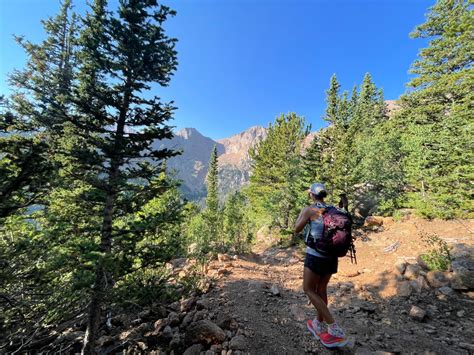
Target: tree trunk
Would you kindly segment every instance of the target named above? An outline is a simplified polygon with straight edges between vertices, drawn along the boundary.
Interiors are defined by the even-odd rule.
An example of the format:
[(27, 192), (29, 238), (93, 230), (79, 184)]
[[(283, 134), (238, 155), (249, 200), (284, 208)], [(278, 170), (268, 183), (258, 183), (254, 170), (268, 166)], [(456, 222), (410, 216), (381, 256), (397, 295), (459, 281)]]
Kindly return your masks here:
[(107, 197), (104, 210), (103, 223), (101, 233), (101, 238), (100, 251), (102, 254), (97, 266), (96, 271), (95, 280), (92, 292), (91, 299), (88, 311), (88, 319), (87, 326), (82, 353), (86, 355), (93, 354), (97, 354), (95, 344), (98, 337), (98, 333), (101, 317), (101, 309), (104, 297), (107, 289), (108, 277), (108, 272), (105, 263), (105, 257), (110, 254), (112, 241), (112, 218), (115, 199), (115, 192), (110, 192)]

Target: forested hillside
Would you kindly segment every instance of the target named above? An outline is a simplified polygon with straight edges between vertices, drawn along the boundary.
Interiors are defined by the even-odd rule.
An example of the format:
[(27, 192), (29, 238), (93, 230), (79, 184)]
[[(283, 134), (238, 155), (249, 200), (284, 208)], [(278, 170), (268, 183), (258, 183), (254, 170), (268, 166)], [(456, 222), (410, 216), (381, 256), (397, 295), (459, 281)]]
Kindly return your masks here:
[[(382, 89), (368, 72), (354, 88), (342, 88), (335, 73), (328, 81), (326, 95), (325, 128), (317, 131), (308, 146), (310, 127), (304, 117), (292, 111), (278, 116), (243, 154), (238, 145), (234, 152), (245, 155), (249, 170), (249, 184), (234, 192), (240, 174), (227, 167), (228, 182), (220, 182), (218, 148), (215, 144), (208, 159), (204, 208), (184, 198), (174, 174), (169, 174), (168, 160), (181, 153), (172, 146), (157, 143), (174, 139), (170, 121), (179, 103), (162, 101), (151, 88), (167, 87), (178, 67), (177, 41), (165, 31), (167, 20), (176, 15), (173, 9), (152, 1), (122, 1), (115, 11), (103, 0), (93, 0), (85, 16), (76, 15), (71, 0), (64, 0), (57, 15), (43, 21), (46, 37), (38, 44), (18, 36), (17, 41), (28, 57), (25, 67), (10, 74), (13, 95), (0, 97), (0, 352), (59, 351), (54, 342), (62, 331), (78, 325), (82, 353), (96, 353), (119, 314), (168, 311), (173, 303), (210, 287), (202, 280), (208, 263), (219, 253), (243, 254), (250, 251), (257, 235), (276, 237), (283, 247), (295, 243), (294, 225), (298, 212), (308, 203), (307, 188), (313, 182), (325, 182), (331, 203), (337, 203), (340, 194), (347, 194), (356, 221), (361, 222), (369, 215), (391, 216), (397, 220), (410, 213), (426, 219), (473, 219), (473, 197), (474, 161), (472, 144), (474, 88), (474, 27), (472, 1), (440, 0), (430, 9), (425, 22), (414, 29), (410, 36), (430, 40), (410, 69), (413, 76), (404, 95), (389, 109)], [(183, 345), (170, 334), (146, 348), (171, 352), (173, 346), (182, 350)], [(182, 258), (192, 259), (191, 266), (173, 273)], [(117, 350), (125, 350), (129, 344), (125, 342)]]

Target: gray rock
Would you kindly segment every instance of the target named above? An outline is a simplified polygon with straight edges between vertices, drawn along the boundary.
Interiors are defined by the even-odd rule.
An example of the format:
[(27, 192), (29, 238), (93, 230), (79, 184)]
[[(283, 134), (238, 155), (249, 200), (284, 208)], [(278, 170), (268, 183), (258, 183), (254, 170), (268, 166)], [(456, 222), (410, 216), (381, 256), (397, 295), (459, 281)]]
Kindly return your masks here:
[(247, 347), (247, 341), (245, 337), (241, 335), (236, 335), (238, 336), (233, 337), (230, 342), (229, 347), (232, 350), (245, 350)]
[(172, 328), (168, 325), (166, 326), (164, 327), (166, 328), (164, 328), (162, 333), (165, 338), (170, 338), (170, 340), (173, 336), (173, 332)]
[(192, 324), (187, 330), (185, 334), (185, 343), (189, 345), (196, 343), (202, 343), (213, 344), (222, 343), (226, 338), (226, 334), (219, 326), (212, 322), (208, 320), (202, 320)]
[(196, 313), (196, 311), (192, 311), (188, 313), (187, 313), (183, 319), (181, 323), (181, 327), (186, 327), (193, 322), (193, 319)]
[(447, 296), (454, 296), (455, 293), (454, 292), (452, 288), (445, 286), (444, 287), (440, 287), (438, 290), (438, 291)]
[(404, 273), (407, 266), (407, 262), (403, 260), (398, 260), (395, 264), (395, 269), (397, 270), (399, 274), (403, 274)]
[(423, 276), (419, 275), (418, 278), (412, 281), (410, 281), (410, 284), (414, 290), (418, 293), (420, 293), (424, 290), (429, 289), (429, 286), (426, 280)]
[(200, 310), (195, 313), (193, 318), (193, 322), (196, 322), (205, 319), (205, 317), (207, 314), (207, 310)]
[(409, 282), (407, 281), (402, 281), (397, 284), (397, 295), (400, 297), (408, 297), (410, 296), (412, 292), (412, 288)]
[(209, 301), (206, 299), (201, 299), (196, 302), (196, 308), (199, 310), (208, 309), (209, 307)]
[(272, 294), (272, 295), (277, 296), (281, 295), (280, 294), (280, 292), (278, 288), (275, 284), (273, 284), (270, 289), (270, 290)]
[(444, 272), (438, 271), (430, 271), (426, 274), (426, 278), (430, 286), (434, 288), (437, 288), (449, 285), (449, 281)]
[(192, 309), (196, 302), (196, 299), (193, 297), (191, 297), (181, 301), (180, 306), (180, 311), (183, 312), (187, 312)]
[(237, 323), (233, 317), (228, 313), (218, 313), (217, 315), (216, 324), (221, 328), (226, 330), (233, 329), (234, 329)]
[(451, 265), (453, 272), (452, 280), (451, 285), (454, 289), (461, 290), (469, 290), (474, 289), (474, 255), (469, 257), (465, 257), (454, 260)]
[(203, 350), (203, 346), (200, 344), (194, 344), (189, 347), (184, 351), (183, 355), (199, 355), (202, 350)]
[(180, 324), (180, 320), (179, 315), (175, 312), (171, 312), (168, 316), (168, 324), (171, 326), (175, 326)]
[(409, 314), (412, 319), (422, 322), (426, 315), (426, 311), (419, 307), (414, 305), (412, 305)]
[(406, 266), (406, 267), (404, 275), (406, 279), (412, 280), (416, 279), (420, 274), (421, 268), (419, 265), (415, 264), (410, 264)]
[(160, 331), (169, 324), (169, 320), (165, 318), (161, 318), (163, 319), (158, 319), (154, 324), (154, 326), (155, 330)]

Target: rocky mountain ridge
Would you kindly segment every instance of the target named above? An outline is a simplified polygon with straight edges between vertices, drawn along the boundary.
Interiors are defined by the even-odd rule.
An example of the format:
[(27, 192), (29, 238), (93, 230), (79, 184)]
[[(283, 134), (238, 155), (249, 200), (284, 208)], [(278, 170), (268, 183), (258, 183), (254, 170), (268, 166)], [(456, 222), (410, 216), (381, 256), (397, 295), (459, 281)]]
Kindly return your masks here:
[(202, 199), (206, 194), (205, 181), (210, 157), (213, 147), (217, 146), (219, 171), (219, 190), (224, 195), (237, 190), (249, 181), (250, 165), (250, 157), (248, 151), (266, 137), (266, 128), (259, 126), (253, 126), (238, 134), (217, 141), (203, 135), (196, 128), (184, 128), (178, 131), (172, 139), (158, 142), (157, 148), (166, 148), (178, 150), (183, 153), (168, 160), (168, 169), (174, 172), (176, 178), (182, 180), (182, 190), (186, 198), (196, 200)]

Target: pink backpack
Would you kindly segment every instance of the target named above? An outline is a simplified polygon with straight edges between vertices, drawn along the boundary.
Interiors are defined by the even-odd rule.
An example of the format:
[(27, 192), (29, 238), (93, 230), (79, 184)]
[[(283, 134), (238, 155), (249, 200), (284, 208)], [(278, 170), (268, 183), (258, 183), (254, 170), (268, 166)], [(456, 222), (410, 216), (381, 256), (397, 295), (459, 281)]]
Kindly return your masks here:
[(353, 259), (356, 261), (355, 256), (355, 250), (351, 233), (352, 223), (352, 219), (349, 213), (342, 209), (331, 206), (328, 206), (323, 213), (323, 224), (324, 226), (322, 238), (316, 240), (315, 249), (322, 254), (330, 256), (343, 257), (350, 251), (351, 263)]

